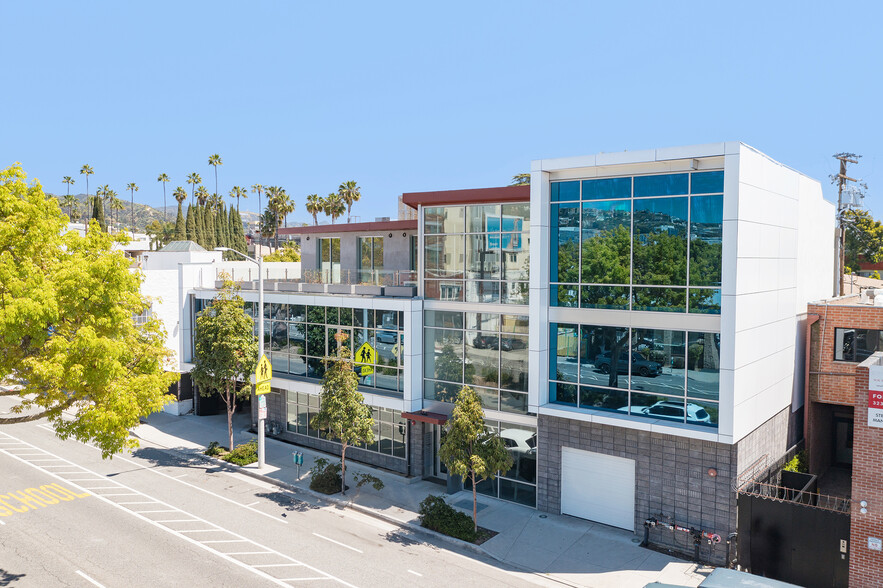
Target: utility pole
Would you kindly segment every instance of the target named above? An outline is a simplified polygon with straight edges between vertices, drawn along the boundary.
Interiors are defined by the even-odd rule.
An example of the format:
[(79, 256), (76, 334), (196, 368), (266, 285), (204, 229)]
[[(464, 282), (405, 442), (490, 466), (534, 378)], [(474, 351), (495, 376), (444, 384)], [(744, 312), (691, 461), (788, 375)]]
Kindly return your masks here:
[(840, 162), (839, 173), (831, 176), (832, 182), (836, 182), (838, 186), (837, 225), (835, 231), (835, 250), (837, 254), (837, 261), (835, 265), (835, 279), (834, 286), (837, 296), (842, 296), (844, 289), (845, 247), (845, 231), (843, 214), (853, 202), (844, 205), (843, 192), (847, 181), (857, 182), (859, 180), (846, 176), (847, 163), (857, 164), (861, 156), (853, 153), (842, 152), (832, 156)]

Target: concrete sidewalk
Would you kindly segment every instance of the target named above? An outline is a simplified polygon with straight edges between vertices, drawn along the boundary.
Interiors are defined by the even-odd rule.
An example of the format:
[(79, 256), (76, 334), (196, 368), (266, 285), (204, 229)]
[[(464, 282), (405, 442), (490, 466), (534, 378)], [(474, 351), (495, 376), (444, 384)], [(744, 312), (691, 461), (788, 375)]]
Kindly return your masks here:
[[(497, 535), (478, 547), (436, 534), (446, 541), (488, 556), (511, 566), (574, 586), (641, 588), (653, 582), (682, 586), (698, 586), (712, 569), (655, 552), (638, 546), (639, 538), (633, 533), (571, 517), (542, 513), (524, 506), (479, 496), (478, 522), (483, 527), (497, 531)], [(360, 491), (350, 490), (347, 496), (322, 497), (414, 530), (419, 527), (418, 510), (420, 502), (429, 494), (444, 495), (444, 488), (437, 484), (372, 468), (349, 460), (347, 473), (363, 472), (372, 474), (383, 480), (385, 487), (380, 493), (367, 486)], [(177, 416), (157, 412), (133, 432), (136, 436), (153, 445), (192, 453), (201, 452), (213, 440), (226, 446), (228, 442), (226, 416)], [(259, 470), (255, 465), (240, 468), (243, 472), (297, 492), (314, 493), (308, 489), (310, 468), (317, 457), (334, 457), (311, 449), (268, 438), (266, 442), (265, 468)], [(239, 444), (258, 437), (249, 431), (250, 416), (246, 414), (234, 417), (234, 442)], [(448, 502), (472, 515), (472, 494), (465, 491), (445, 497)], [(298, 473), (291, 455), (295, 450), (304, 453), (304, 464)]]

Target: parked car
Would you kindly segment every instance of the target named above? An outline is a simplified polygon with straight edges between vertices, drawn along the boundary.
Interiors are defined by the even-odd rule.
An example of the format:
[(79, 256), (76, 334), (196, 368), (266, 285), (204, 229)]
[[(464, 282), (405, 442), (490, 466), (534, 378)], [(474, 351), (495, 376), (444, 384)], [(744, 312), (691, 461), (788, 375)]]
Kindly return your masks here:
[(498, 335), (480, 335), (475, 336), (473, 343), (474, 347), (480, 349), (498, 349), (500, 344)]
[[(631, 352), (631, 373), (646, 377), (659, 375), (662, 367), (660, 363), (645, 359), (639, 352)], [(611, 373), (611, 352), (604, 352), (596, 357), (594, 363), (595, 367), (605, 374)], [(624, 352), (620, 354), (617, 364), (617, 372), (623, 374), (628, 373), (629, 365), (628, 354)]]
[[(650, 406), (638, 407), (632, 407), (632, 414), (639, 414), (651, 417), (670, 419), (680, 421), (684, 421), (684, 406), (682, 402), (666, 401), (660, 401)], [(687, 403), (686, 408), (687, 415), (686, 422), (711, 424), (711, 417), (703, 407), (692, 403)]]
[(389, 343), (396, 343), (398, 336), (398, 331), (380, 330), (376, 332), (376, 338), (378, 342)]
[(518, 453), (536, 453), (536, 441), (537, 433), (531, 431), (519, 429), (501, 429), (500, 436), (508, 450)]

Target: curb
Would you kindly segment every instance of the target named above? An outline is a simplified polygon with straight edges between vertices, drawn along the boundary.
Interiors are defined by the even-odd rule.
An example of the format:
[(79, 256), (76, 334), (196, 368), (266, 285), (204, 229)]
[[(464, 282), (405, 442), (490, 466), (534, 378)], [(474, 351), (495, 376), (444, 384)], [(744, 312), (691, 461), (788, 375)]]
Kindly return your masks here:
[[(317, 492), (308, 488), (302, 488), (232, 463), (210, 456), (204, 455), (200, 450), (194, 449), (188, 450), (159, 446), (165, 451), (199, 459), (213, 464), (232, 472), (236, 472), (278, 487), (295, 494), (307, 495), (313, 498), (364, 514), (398, 527), (474, 553), (497, 562), (513, 570), (533, 575), (566, 586), (577, 588), (584, 588), (584, 585), (575, 584), (548, 574), (517, 565), (503, 559), (487, 551), (482, 547), (438, 532), (407, 521), (402, 521), (377, 510)], [(149, 442), (149, 439), (133, 434), (135, 437)]]

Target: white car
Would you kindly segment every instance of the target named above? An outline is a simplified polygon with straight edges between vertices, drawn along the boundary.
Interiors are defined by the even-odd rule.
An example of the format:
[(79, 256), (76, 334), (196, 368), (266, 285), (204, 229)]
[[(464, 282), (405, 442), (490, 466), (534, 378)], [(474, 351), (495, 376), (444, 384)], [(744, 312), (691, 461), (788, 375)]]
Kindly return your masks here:
[[(638, 414), (652, 417), (682, 421), (684, 420), (684, 406), (681, 402), (665, 401), (660, 401), (650, 406), (636, 407), (632, 406), (632, 414)], [(697, 423), (712, 424), (712, 419), (708, 412), (701, 406), (691, 403), (687, 403), (686, 407), (687, 413), (686, 423)]]

